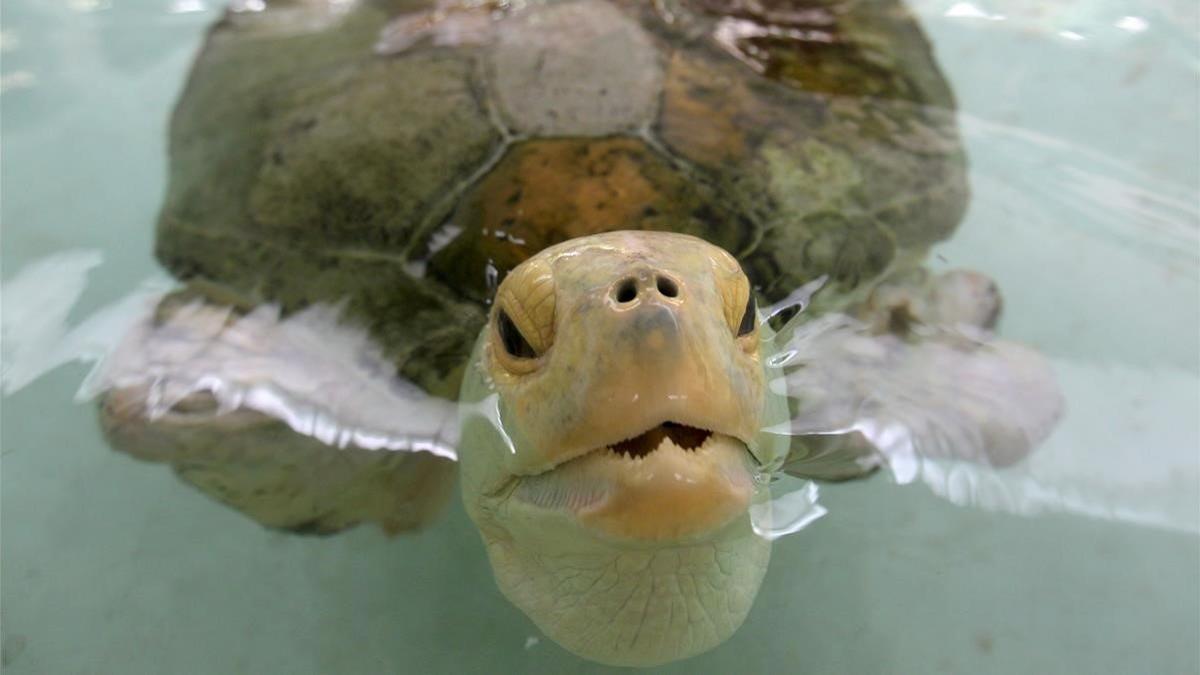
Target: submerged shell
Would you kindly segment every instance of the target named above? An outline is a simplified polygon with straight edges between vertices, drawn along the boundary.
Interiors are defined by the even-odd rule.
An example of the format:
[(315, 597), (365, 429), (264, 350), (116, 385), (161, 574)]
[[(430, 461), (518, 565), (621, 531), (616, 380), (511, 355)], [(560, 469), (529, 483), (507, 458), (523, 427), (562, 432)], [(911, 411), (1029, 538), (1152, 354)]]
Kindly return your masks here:
[(537, 251), (570, 237), (621, 228), (696, 233), (736, 254), (766, 299), (777, 300), (808, 281), (829, 274), (834, 297), (866, 288), (886, 270), (915, 258), (955, 228), (966, 201), (964, 161), (953, 119), (953, 100), (912, 17), (897, 3), (579, 0), (519, 3), (294, 0), (229, 14), (212, 31), (194, 69), (171, 126), (171, 182), (159, 229), (158, 256), (177, 277), (213, 281), (254, 302), (271, 300), (290, 312), (316, 301), (344, 302), (348, 316), (366, 325), (405, 376), (431, 391), (452, 397), (475, 336), (485, 321), (485, 303), (498, 278)]

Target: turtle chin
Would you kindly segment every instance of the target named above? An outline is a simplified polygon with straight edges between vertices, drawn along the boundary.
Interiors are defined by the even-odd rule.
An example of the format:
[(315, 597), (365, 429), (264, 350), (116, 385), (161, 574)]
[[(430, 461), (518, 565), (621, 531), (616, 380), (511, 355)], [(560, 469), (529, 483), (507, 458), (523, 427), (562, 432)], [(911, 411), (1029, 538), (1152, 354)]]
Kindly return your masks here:
[(583, 454), (539, 475), (520, 477), (480, 525), (500, 590), (553, 640), (582, 657), (614, 665), (648, 666), (684, 658), (712, 649), (733, 634), (748, 614), (768, 564), (770, 543), (753, 533), (748, 506), (762, 492), (754, 461), (743, 442), (730, 436), (666, 421), (630, 439)]

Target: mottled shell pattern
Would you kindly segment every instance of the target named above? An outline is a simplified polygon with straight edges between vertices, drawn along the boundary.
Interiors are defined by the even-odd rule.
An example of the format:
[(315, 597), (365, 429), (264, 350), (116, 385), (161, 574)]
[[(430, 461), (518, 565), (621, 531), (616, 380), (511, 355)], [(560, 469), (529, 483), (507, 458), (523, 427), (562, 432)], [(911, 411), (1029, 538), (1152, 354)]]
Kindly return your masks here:
[(473, 343), (486, 321), (489, 297), (506, 272), (541, 249), (576, 236), (612, 230), (665, 230), (697, 235), (735, 254), (762, 299), (773, 302), (816, 277), (828, 275), (826, 303), (863, 291), (885, 271), (913, 261), (954, 229), (966, 202), (964, 159), (952, 117), (953, 100), (914, 21), (899, 2), (688, 0), (575, 0), (552, 2), (289, 1), (236, 5), (211, 31), (171, 122), (171, 181), (158, 232), (157, 256), (178, 278), (214, 281), (253, 301), (278, 302), (289, 312), (318, 301), (343, 303), (348, 317), (366, 326), (404, 376), (431, 392), (453, 399)]

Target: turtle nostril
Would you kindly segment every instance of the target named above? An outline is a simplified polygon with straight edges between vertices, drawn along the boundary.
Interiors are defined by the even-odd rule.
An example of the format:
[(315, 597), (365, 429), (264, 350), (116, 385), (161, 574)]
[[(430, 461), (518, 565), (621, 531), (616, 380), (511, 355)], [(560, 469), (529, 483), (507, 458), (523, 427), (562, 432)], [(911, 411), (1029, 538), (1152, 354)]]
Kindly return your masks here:
[(637, 285), (635, 279), (625, 279), (618, 287), (616, 293), (616, 300), (620, 303), (629, 303), (637, 297)]
[(677, 284), (672, 280), (666, 277), (660, 276), (656, 280), (658, 292), (664, 296), (664, 297), (673, 298), (677, 296), (679, 292)]

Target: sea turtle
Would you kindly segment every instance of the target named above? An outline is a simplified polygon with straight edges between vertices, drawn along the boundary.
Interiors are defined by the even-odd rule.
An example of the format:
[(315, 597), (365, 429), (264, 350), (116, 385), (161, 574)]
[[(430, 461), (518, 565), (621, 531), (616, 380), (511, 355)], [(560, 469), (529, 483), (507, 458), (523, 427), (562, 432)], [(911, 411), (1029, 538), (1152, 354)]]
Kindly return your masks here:
[(171, 181), (157, 230), (157, 257), (183, 284), (126, 337), (99, 374), (101, 424), (114, 447), (139, 457), (169, 463), (184, 481), (266, 525), (299, 533), (330, 534), (367, 521), (396, 533), (430, 523), (447, 499), (461, 459), (463, 503), (480, 531), (501, 590), (553, 639), (584, 657), (617, 664), (651, 665), (703, 652), (725, 640), (746, 616), (766, 568), (771, 546), (751, 517), (774, 471), (821, 479), (851, 479), (884, 464), (897, 427), (920, 452), (1014, 462), (1044, 436), (1057, 412), (1053, 381), (1037, 355), (991, 337), (1000, 298), (987, 278), (971, 272), (928, 273), (920, 265), (930, 247), (954, 231), (967, 201), (965, 162), (954, 120), (952, 96), (916, 23), (897, 1), (581, 0), (511, 2), (364, 0), (243, 0), (211, 28), (171, 122)]

